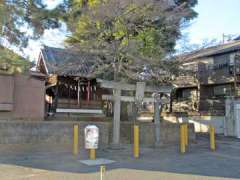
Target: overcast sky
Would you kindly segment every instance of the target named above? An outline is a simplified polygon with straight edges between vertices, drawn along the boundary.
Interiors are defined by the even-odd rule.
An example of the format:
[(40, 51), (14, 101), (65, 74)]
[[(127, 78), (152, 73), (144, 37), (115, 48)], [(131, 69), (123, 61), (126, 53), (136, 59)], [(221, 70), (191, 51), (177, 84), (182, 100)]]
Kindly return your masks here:
[[(183, 34), (188, 34), (190, 43), (200, 43), (206, 39), (215, 39), (222, 40), (223, 33), (227, 35), (240, 35), (240, 0), (198, 0), (198, 4), (194, 9), (199, 13), (198, 17), (191, 22), (191, 26), (183, 30)], [(40, 41), (31, 41), (29, 47), (26, 52), (32, 60), (36, 60), (38, 55), (41, 44), (45, 44), (51, 46), (63, 47), (64, 35), (66, 32), (67, 28), (63, 25), (61, 29), (55, 30), (46, 30), (43, 37)], [(44, 0), (48, 4), (48, 8), (52, 9), (60, 2), (63, 0)]]

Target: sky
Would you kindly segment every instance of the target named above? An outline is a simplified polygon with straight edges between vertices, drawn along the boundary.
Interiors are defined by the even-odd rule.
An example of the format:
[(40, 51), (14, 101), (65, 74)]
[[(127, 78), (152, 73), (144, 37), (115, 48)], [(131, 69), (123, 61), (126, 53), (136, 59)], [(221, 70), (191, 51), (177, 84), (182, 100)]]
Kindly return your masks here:
[(195, 8), (195, 10), (199, 13), (198, 17), (191, 22), (191, 26), (183, 31), (184, 33), (188, 33), (190, 42), (193, 43), (200, 43), (205, 39), (215, 39), (222, 40), (222, 38), (223, 34), (230, 35), (236, 35), (234, 36), (240, 35), (240, 0), (199, 0), (198, 4)]
[[(236, 36), (240, 35), (240, 0), (198, 0), (198, 5), (194, 8), (199, 14), (197, 18), (192, 21), (190, 26), (182, 31), (182, 33), (188, 36), (189, 43), (194, 44), (200, 44), (205, 40), (209, 40), (216, 39), (221, 42), (223, 38), (223, 34), (228, 35)], [(62, 47), (64, 46), (64, 34), (68, 31), (64, 24), (60, 29), (50, 30), (46, 30), (41, 40), (37, 41), (30, 41), (30, 46), (24, 51), (30, 58), (32, 60), (36, 61), (37, 59), (41, 44), (45, 44), (49, 46)], [(49, 10), (57, 6), (59, 2), (62, 2), (62, 0), (44, 0), (48, 6)]]

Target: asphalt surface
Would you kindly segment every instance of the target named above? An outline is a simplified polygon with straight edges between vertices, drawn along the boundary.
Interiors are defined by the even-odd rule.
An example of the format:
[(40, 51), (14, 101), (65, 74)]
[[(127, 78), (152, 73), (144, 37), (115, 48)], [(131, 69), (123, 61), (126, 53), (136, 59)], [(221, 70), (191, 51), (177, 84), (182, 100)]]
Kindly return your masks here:
[[(197, 144), (191, 143), (184, 155), (180, 154), (178, 145), (164, 145), (157, 149), (149, 147), (141, 148), (140, 158), (135, 160), (132, 156), (132, 148), (128, 145), (123, 145), (118, 149), (113, 149), (110, 147), (103, 149), (97, 151), (97, 157), (115, 160), (116, 162), (106, 166), (107, 171), (103, 180), (146, 180), (189, 180), (207, 179), (211, 180), (234, 179), (240, 179), (240, 140), (232, 138), (217, 137), (217, 149), (214, 153), (209, 150), (209, 143), (207, 137), (202, 136), (197, 138)], [(0, 180), (16, 180), (20, 179), (29, 180), (43, 180), (47, 179), (52, 180), (70, 180), (74, 179), (93, 180), (100, 180), (99, 166), (88, 166), (81, 163), (80, 160), (88, 159), (88, 154), (86, 150), (82, 149), (77, 157), (71, 154), (71, 146), (63, 145), (48, 145), (44, 144), (32, 145), (0, 145)]]

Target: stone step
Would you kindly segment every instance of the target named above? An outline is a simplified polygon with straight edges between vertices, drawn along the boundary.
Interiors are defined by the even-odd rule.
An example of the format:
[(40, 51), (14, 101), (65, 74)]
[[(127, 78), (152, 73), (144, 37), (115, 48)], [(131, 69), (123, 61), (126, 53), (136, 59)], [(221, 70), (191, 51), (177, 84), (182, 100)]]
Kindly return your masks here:
[(72, 113), (87, 114), (103, 114), (103, 110), (101, 109), (78, 109), (62, 108), (57, 108), (56, 112), (59, 113)]

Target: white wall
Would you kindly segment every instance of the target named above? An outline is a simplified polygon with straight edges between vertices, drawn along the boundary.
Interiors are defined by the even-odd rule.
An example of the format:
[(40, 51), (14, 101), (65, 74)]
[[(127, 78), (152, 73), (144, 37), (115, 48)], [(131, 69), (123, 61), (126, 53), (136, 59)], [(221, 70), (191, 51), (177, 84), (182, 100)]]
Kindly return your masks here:
[(183, 117), (169, 116), (165, 116), (164, 119), (165, 120), (172, 122), (177, 123), (187, 122), (192, 123), (194, 124), (195, 132), (208, 132), (209, 126), (209, 125), (213, 125), (217, 134), (223, 134), (224, 132), (224, 121), (225, 117), (223, 116), (193, 116)]

